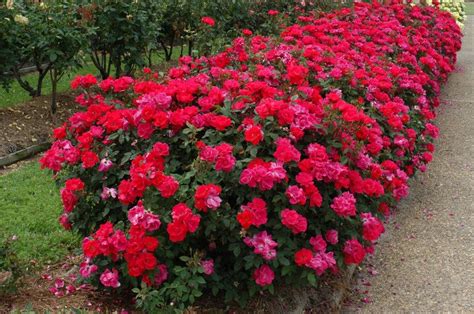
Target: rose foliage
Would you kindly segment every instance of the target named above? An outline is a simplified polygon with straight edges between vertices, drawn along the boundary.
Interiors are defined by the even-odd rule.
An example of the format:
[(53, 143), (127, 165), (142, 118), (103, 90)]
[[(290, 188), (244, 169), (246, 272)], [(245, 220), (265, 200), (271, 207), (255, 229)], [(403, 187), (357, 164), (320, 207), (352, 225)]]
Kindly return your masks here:
[(206, 292), (223, 295), (226, 301), (243, 302), (260, 290), (273, 291), (275, 285), (316, 285), (318, 277), (329, 272), (336, 273), (346, 264), (360, 264), (384, 229), (382, 219), (399, 200), (409, 194), (408, 179), (430, 162), (438, 129), (433, 125), (440, 87), (453, 69), (461, 42), (461, 32), (452, 16), (435, 8), (395, 4), (388, 6), (358, 3), (354, 9), (342, 9), (329, 14), (300, 16), (298, 23), (284, 29), (278, 38), (247, 35), (234, 40), (231, 47), (216, 55), (194, 59), (186, 57), (163, 78), (147, 70), (142, 80), (123, 77), (97, 82), (93, 76), (78, 76), (71, 85), (85, 90), (77, 100), (86, 110), (74, 114), (65, 125), (54, 131), (55, 142), (41, 159), (43, 167), (52, 169), (63, 184), (61, 191), (64, 208), (60, 223), (86, 235), (82, 245), (85, 258), (80, 269), (83, 277), (98, 285), (117, 289), (135, 289), (138, 304), (148, 309), (172, 303), (178, 307), (185, 307)]

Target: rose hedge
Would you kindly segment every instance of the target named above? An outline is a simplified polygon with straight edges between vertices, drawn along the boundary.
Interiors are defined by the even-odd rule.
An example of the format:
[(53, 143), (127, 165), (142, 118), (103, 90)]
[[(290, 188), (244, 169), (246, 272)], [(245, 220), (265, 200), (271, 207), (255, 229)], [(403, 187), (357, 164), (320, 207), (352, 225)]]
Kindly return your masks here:
[(235, 40), (232, 46), (220, 54), (195, 60), (185, 56), (163, 79), (146, 69), (143, 80), (124, 77), (97, 82), (93, 76), (77, 77), (71, 85), (86, 91), (76, 100), (87, 109), (73, 115), (66, 124), (53, 132), (56, 141), (41, 159), (42, 166), (56, 171), (58, 180), (64, 183), (61, 194), (65, 210), (59, 222), (84, 234), (83, 248), (85, 259), (80, 269), (82, 277), (100, 286), (128, 289), (135, 287), (138, 305), (148, 310), (170, 304), (182, 308), (208, 291), (242, 303), (261, 289), (273, 291), (275, 285), (315, 285), (318, 277), (329, 271), (336, 273), (347, 264), (360, 264), (384, 229), (381, 220), (399, 200), (408, 194), (408, 180), (418, 169), (424, 171), (434, 149), (432, 142), (439, 132), (433, 124), (441, 84), (453, 69), (461, 42), (461, 31), (450, 14), (431, 7), (400, 5), (357, 4), (354, 9), (344, 9), (320, 16), (301, 16), (298, 23), (285, 29), (279, 38), (246, 35)]

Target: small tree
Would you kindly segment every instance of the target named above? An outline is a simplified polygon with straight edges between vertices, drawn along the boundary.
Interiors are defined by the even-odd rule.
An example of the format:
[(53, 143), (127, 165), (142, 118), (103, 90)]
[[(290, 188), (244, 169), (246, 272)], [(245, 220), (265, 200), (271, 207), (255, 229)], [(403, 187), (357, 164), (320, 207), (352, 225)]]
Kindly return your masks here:
[[(0, 74), (2, 83), (7, 87), (13, 78), (33, 97), (40, 96), (42, 92), (43, 81), (48, 74), (50, 75), (52, 87), (51, 110), (53, 114), (56, 110), (57, 84), (67, 70), (81, 66), (80, 52), (86, 41), (87, 35), (79, 26), (76, 19), (76, 6), (73, 1), (62, 0), (49, 3), (31, 4), (27, 5), (21, 2), (15, 3), (14, 7), (0, 9), (1, 14), (7, 18), (2, 19), (2, 29), (7, 30), (0, 35), (1, 42), (6, 46), (0, 46), (0, 56), (5, 56), (6, 63), (2, 63)], [(28, 65), (33, 65), (38, 75), (35, 86), (26, 80), (21, 70)]]
[(8, 88), (13, 80), (14, 79), (13, 74), (11, 71), (16, 63), (18, 54), (18, 49), (14, 35), (16, 33), (11, 29), (17, 27), (16, 23), (14, 21), (14, 17), (11, 10), (5, 6), (0, 6), (0, 29), (2, 30), (0, 33), (0, 83), (4, 88)]
[(77, 23), (76, 16), (76, 7), (73, 2), (56, 3), (49, 11), (48, 23), (46, 27), (48, 31), (45, 37), (47, 43), (46, 50), (49, 60), (50, 68), (49, 72), (52, 86), (51, 110), (54, 114), (57, 108), (56, 104), (57, 86), (59, 81), (69, 69), (80, 67), (82, 63), (81, 50), (86, 45), (87, 39), (87, 33), (84, 33)]
[[(43, 52), (43, 47), (45, 43), (41, 38), (41, 23), (44, 18), (40, 16), (42, 12), (36, 5), (28, 6), (22, 2), (18, 2), (13, 5), (2, 7), (0, 9), (2, 17), (2, 30), (6, 30), (0, 35), (2, 45), (0, 47), (0, 54), (5, 57), (5, 63), (2, 58), (2, 70), (0, 74), (3, 81), (7, 87), (7, 82), (10, 83), (12, 78), (17, 80), (20, 86), (28, 92), (33, 97), (41, 95), (42, 83), (49, 69), (49, 66), (46, 61), (47, 56)], [(34, 66), (38, 74), (37, 83), (33, 85), (23, 78), (21, 70), (26, 66)]]
[(90, 32), (88, 50), (92, 61), (97, 68), (104, 79), (111, 75), (112, 65), (115, 70), (115, 76), (126, 75), (131, 75), (136, 68), (145, 65), (145, 54), (153, 39), (152, 36), (156, 34), (158, 25), (157, 22), (160, 17), (160, 7), (159, 2), (151, 0), (133, 1), (105, 0), (84, 0), (80, 2), (80, 17), (83, 27), (86, 31)]

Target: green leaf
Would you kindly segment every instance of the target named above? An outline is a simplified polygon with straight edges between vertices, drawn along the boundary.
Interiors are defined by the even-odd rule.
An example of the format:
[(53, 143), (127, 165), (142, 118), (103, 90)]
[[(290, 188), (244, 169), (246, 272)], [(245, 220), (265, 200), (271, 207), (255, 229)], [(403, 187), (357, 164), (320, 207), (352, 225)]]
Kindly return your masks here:
[(313, 286), (317, 285), (316, 284), (316, 277), (314, 273), (313, 272), (309, 272), (307, 276), (307, 279), (309, 283)]

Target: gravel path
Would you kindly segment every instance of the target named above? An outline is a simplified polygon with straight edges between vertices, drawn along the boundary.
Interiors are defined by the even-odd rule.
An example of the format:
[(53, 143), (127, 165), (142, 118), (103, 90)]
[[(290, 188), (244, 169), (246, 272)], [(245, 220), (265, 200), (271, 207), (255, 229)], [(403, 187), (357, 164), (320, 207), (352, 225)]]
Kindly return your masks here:
[(437, 142), (437, 150), (427, 172), (419, 175), (412, 181), (410, 197), (401, 203), (376, 249), (376, 255), (367, 262), (366, 269), (360, 272), (351, 297), (343, 312), (385, 313), (402, 312), (465, 312), (474, 313), (474, 16), (468, 16), (462, 50), (458, 56), (457, 70), (450, 77), (448, 83), (444, 88), (442, 98), (447, 104), (442, 105), (437, 121), (441, 135)]

